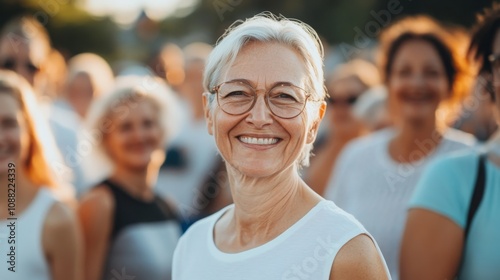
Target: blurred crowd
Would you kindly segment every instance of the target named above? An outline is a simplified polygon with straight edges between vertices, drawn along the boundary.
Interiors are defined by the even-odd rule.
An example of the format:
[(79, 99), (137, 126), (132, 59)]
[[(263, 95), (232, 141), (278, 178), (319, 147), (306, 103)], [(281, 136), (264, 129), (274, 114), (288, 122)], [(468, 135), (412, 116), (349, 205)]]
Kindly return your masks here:
[[(199, 41), (181, 46), (168, 41), (146, 60), (130, 62), (130, 57), (111, 65), (96, 53), (83, 53), (68, 57), (53, 48), (46, 29), (30, 15), (13, 19), (0, 29), (0, 179), (7, 181), (9, 162), (15, 162), (16, 213), (20, 217), (17, 235), (32, 247), (18, 247), (18, 265), (23, 277), (34, 279), (125, 279), (119, 276), (130, 275), (142, 279), (169, 279), (173, 251), (179, 238), (192, 223), (215, 212), (232, 203), (224, 163), (207, 128), (202, 93), (206, 91), (202, 84), (204, 66), (213, 46)], [(310, 165), (302, 170), (303, 180), (319, 194), (355, 216), (373, 236), (378, 243), (394, 279), (413, 279), (414, 272), (424, 268), (426, 252), (439, 255), (434, 243), (421, 236), (436, 230), (436, 220), (412, 209), (436, 209), (430, 206), (433, 195), (424, 193), (436, 184), (426, 170), (442, 157), (461, 151), (473, 151), (488, 141), (497, 130), (492, 74), (473, 61), (469, 48), (472, 32), (446, 25), (424, 15), (401, 18), (384, 29), (374, 49), (366, 49), (349, 59), (341, 58), (335, 46), (325, 46), (325, 61), (342, 61), (326, 66), (325, 85), (328, 91), (326, 115), (321, 124)], [(481, 274), (482, 265), (474, 264), (460, 268), (471, 279), (499, 279), (500, 274)], [(473, 166), (455, 175), (458, 181), (474, 182), (477, 167)], [(500, 260), (498, 254), (482, 252), (481, 262), (488, 268)], [(7, 200), (2, 198), (0, 213), (0, 234), (7, 224)], [(466, 212), (459, 222), (451, 216), (445, 221), (465, 228)], [(441, 264), (448, 269), (456, 269), (462, 259), (460, 254), (453, 264)], [(1, 261), (8, 247), (2, 239), (0, 243)], [(1, 277), (9, 264), (2, 261)], [(499, 165), (487, 170), (499, 173)], [(442, 240), (458, 238), (451, 233)], [(471, 237), (486, 238), (473, 231)], [(487, 241), (499, 244), (498, 237)], [(500, 16), (500, 8), (495, 6), (495, 14)], [(0, 197), (9, 197), (5, 189)]]

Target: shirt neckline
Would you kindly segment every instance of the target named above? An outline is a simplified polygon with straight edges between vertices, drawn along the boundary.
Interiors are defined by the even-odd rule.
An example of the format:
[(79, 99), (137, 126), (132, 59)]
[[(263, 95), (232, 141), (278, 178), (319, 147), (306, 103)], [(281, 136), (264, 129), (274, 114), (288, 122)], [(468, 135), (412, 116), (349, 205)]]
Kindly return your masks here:
[(420, 166), (426, 162), (434, 158), (435, 156), (440, 154), (442, 149), (446, 146), (449, 139), (449, 134), (448, 129), (443, 133), (441, 141), (437, 145), (434, 150), (422, 158), (416, 161), (408, 162), (399, 162), (392, 158), (389, 151), (389, 146), (390, 142), (396, 134), (396, 130), (392, 129), (380, 143), (382, 147), (378, 150), (378, 155), (379, 161), (388, 167), (393, 169), (396, 168), (413, 168), (416, 166)]
[(207, 236), (209, 251), (211, 255), (219, 260), (226, 262), (235, 262), (245, 260), (268, 251), (280, 244), (288, 238), (298, 230), (306, 223), (321, 209), (330, 202), (327, 200), (321, 200), (300, 219), (282, 233), (273, 239), (259, 246), (237, 253), (227, 253), (220, 250), (217, 247), (214, 240), (214, 233), (215, 225), (220, 218), (228, 211), (234, 207), (234, 204), (227, 206), (218, 213), (210, 224)]

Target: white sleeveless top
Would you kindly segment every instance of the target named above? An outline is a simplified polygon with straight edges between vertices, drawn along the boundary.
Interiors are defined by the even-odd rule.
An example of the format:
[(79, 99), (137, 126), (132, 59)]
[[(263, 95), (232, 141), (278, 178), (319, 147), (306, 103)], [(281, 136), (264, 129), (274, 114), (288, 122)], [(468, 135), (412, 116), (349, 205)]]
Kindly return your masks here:
[[(56, 200), (49, 190), (44, 187), (40, 188), (35, 197), (28, 207), (17, 217), (17, 220), (0, 220), (0, 279), (11, 280), (23, 280), (28, 279), (47, 280), (51, 279), (50, 269), (47, 261), (44, 255), (42, 243), (42, 235), (44, 223), (48, 212)], [(11, 253), (11, 246), (15, 246), (15, 262), (8, 263), (12, 258), (6, 254)], [(12, 226), (11, 222), (15, 222), (15, 231), (11, 232), (8, 225)], [(15, 272), (10, 271), (8, 267), (14, 268)], [(12, 241), (15, 240), (15, 245)]]
[(323, 200), (310, 210), (307, 214), (276, 238), (260, 246), (238, 253), (225, 253), (219, 250), (214, 243), (213, 232), (216, 221), (227, 211), (235, 205), (231, 205), (212, 215), (194, 224), (181, 238), (174, 253), (173, 270), (173, 280), (240, 280), (244, 279), (253, 280), (305, 279), (324, 280), (329, 279), (332, 265), (336, 255), (342, 246), (354, 237), (363, 234), (368, 234), (364, 228), (354, 217), (340, 209), (331, 201)]

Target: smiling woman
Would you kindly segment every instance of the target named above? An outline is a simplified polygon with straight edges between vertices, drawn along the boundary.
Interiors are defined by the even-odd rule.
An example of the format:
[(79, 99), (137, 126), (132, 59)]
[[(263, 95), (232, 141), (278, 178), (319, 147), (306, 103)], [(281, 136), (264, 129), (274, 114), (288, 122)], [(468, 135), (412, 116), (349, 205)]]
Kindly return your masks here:
[[(434, 162), (426, 169), (412, 197), (402, 245), (400, 266), (402, 280), (426, 279), (500, 279), (500, 269), (498, 262), (500, 255), (500, 227), (497, 214), (500, 210), (500, 130), (487, 142), (480, 155), (476, 150), (448, 156)], [(491, 104), (498, 113), (500, 112), (500, 66), (494, 59), (500, 55), (500, 5), (495, 3), (478, 16), (478, 22), (473, 33), (469, 53), (479, 64), (481, 71), (478, 75), (491, 74), (492, 78)], [(496, 114), (496, 122), (500, 123), (499, 114)]]
[[(44, 121), (36, 118), (38, 109), (33, 91), (27, 81), (15, 72), (0, 70), (0, 183), (1, 187), (0, 212), (0, 229), (10, 229), (9, 238), (2, 239), (0, 250), (4, 260), (0, 265), (0, 279), (22, 280), (27, 279), (52, 279), (56, 280), (69, 279), (77, 280), (82, 279), (82, 243), (75, 213), (54, 196), (60, 188), (55, 179), (45, 152), (52, 143), (41, 137), (40, 125)], [(8, 254), (9, 261), (4, 257)]]
[(208, 129), (215, 138), (217, 146), (226, 164), (234, 204), (198, 222), (190, 228), (180, 240), (174, 256), (173, 280), (215, 279), (301, 279), (390, 279), (383, 259), (374, 240), (354, 218), (312, 191), (299, 176), (298, 169), (308, 164), (310, 151), (326, 106), (322, 67), (322, 47), (314, 30), (304, 23), (268, 14), (261, 14), (243, 22), (239, 20), (224, 34), (211, 54), (206, 65), (204, 82), (205, 92), (203, 96)]
[(463, 55), (459, 53), (460, 45), (453, 41), (450, 34), (433, 19), (424, 16), (406, 17), (395, 23), (382, 33), (381, 40), (381, 66), (388, 92), (388, 101), (395, 127), (386, 129), (355, 141), (348, 145), (339, 158), (328, 187), (325, 197), (332, 200), (345, 210), (354, 215), (363, 224), (379, 243), (393, 277), (397, 279), (398, 273), (400, 244), (406, 219), (406, 207), (422, 171), (430, 159), (461, 149), (466, 149), (474, 143), (473, 135), (446, 128), (439, 112), (452, 107), (463, 97), (464, 81)]
[(110, 169), (98, 183), (82, 199), (79, 209), (79, 213), (85, 239), (85, 279), (112, 279), (120, 275), (132, 276), (141, 279), (159, 280), (170, 279), (173, 250), (180, 234), (180, 228), (174, 208), (155, 193), (154, 189), (160, 166), (165, 156), (164, 145), (172, 138), (175, 119), (173, 111), (175, 104), (172, 93), (163, 82), (151, 77), (125, 77), (126, 81), (120, 79), (115, 89), (95, 102), (89, 112), (89, 133), (96, 136), (94, 145), (95, 152), (86, 157), (94, 166), (99, 162), (97, 155), (109, 162)]

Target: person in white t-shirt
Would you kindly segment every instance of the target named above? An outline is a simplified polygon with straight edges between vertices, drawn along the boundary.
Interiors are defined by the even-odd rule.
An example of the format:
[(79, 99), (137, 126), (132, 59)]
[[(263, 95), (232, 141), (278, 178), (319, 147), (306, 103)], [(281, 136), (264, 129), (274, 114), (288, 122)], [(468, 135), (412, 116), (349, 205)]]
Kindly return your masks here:
[(406, 207), (423, 169), (432, 158), (474, 145), (475, 140), (471, 135), (451, 129), (447, 129), (443, 124), (447, 113), (463, 96), (464, 71), (461, 67), (461, 59), (456, 52), (459, 45), (453, 44), (451, 36), (436, 22), (430, 18), (422, 16), (404, 18), (390, 27), (382, 34), (382, 71), (385, 75), (385, 82), (389, 93), (388, 100), (394, 126), (353, 142), (342, 152), (331, 178), (324, 198), (331, 199), (340, 207), (357, 218), (367, 229), (379, 243), (393, 277), (398, 278), (399, 253), (401, 240), (406, 219)]
[(301, 179), (298, 171), (300, 167), (308, 164), (310, 151), (326, 106), (322, 67), (322, 46), (315, 31), (304, 23), (265, 13), (233, 25), (220, 40), (207, 61), (204, 78), (204, 104), (208, 130), (214, 137), (219, 151), (226, 163), (228, 178), (234, 203), (191, 226), (180, 240), (174, 253), (173, 280), (296, 279), (390, 279), (384, 260), (375, 242), (364, 228), (351, 216), (317, 194)]

